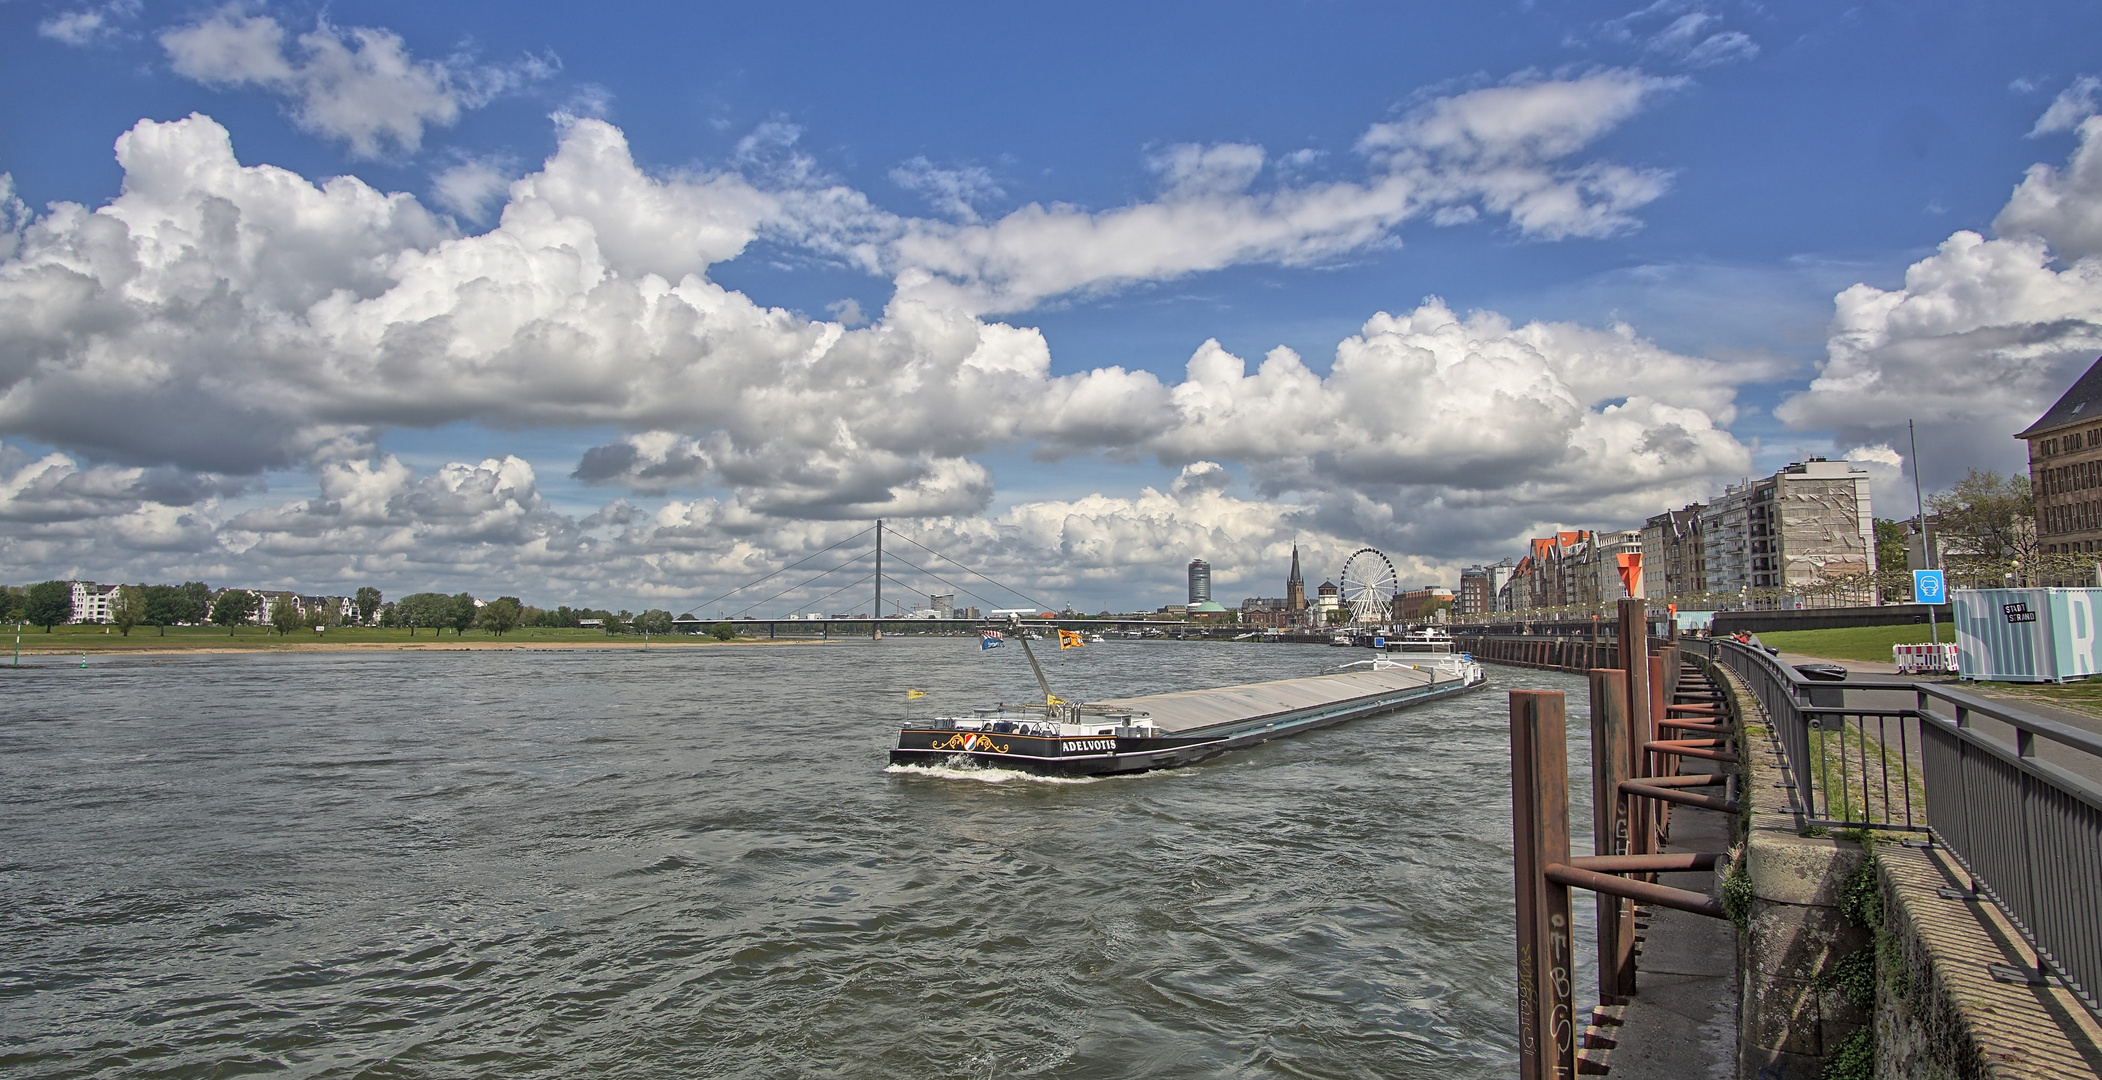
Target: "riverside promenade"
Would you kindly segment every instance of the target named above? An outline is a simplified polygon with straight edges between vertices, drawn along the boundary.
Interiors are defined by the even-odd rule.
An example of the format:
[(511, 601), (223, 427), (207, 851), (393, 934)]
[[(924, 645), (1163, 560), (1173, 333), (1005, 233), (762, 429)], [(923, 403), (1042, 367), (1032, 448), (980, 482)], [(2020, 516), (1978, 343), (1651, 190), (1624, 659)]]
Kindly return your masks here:
[[(1671, 811), (1658, 853), (1719, 853), (1710, 870), (1656, 875), (1656, 884), (1713, 896), (1728, 919), (1647, 905), (1633, 987), (1611, 985), (1606, 942), (1600, 942), (1602, 1002), (1629, 988), (1622, 1008), (1602, 1007), (1590, 1032), (1572, 1034), (1571, 1069), (1618, 1076), (1738, 1076), (1749, 1080), (1857, 1077), (2067, 1077), (2102, 1075), (2102, 1031), (2091, 991), (2099, 951), (2084, 930), (2102, 919), (2091, 874), (2102, 851), (2102, 789), (2051, 761), (2102, 763), (2102, 740), (2085, 725), (2063, 723), (1957, 686), (1905, 682), (1866, 670), (1842, 685), (1809, 683), (1776, 657), (1736, 643), (1643, 636), (1638, 646), (1607, 622), (1589, 634), (1455, 636), (1485, 661), (1566, 670), (1655, 651), (1713, 690), (1719, 746), (1735, 751), (1733, 797), (1724, 813)], [(2008, 844), (1994, 815), (2010, 796), (2019, 828)], [(1593, 774), (1600, 772), (1599, 694), (1593, 693)], [(1519, 702), (1514, 697), (1514, 770), (1522, 772)], [(1527, 869), (1522, 851), (1519, 868), (1523, 924)], [(1538, 999), (1521, 986), (1521, 1014)]]

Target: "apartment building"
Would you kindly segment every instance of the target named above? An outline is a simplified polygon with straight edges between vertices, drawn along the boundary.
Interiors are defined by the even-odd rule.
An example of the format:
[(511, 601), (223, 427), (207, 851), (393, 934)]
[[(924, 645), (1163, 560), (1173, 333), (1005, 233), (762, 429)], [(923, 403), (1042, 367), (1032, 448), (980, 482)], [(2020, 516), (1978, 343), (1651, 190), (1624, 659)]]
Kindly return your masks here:
[[(1842, 603), (1841, 598), (1821, 594), (1816, 587), (1849, 578), (1870, 579), (1876, 570), (1870, 486), (1867, 474), (1847, 462), (1813, 458), (1784, 467), (1770, 477), (1730, 486), (1700, 514), (1706, 590), (1712, 593), (1738, 593), (1756, 606), (1827, 606)], [(1870, 602), (1867, 595), (1844, 602)]]
[(1647, 519), (1642, 530), (1643, 574), (1644, 595), (1669, 602), (1707, 592), (1705, 553), (1701, 523), (1705, 506), (1696, 503), (1679, 510), (1668, 511)]

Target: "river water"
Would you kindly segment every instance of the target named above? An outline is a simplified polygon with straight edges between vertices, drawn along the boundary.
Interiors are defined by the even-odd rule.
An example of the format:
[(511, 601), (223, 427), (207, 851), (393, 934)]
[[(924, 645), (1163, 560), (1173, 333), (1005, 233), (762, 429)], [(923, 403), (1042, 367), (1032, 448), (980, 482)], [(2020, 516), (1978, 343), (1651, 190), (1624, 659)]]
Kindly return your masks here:
[[(1493, 666), (1491, 690), (1276, 742), (1183, 770), (1088, 782), (885, 768), (909, 688), (915, 713), (1030, 698), (1034, 684), (1016, 648), (980, 654), (973, 639), (899, 639), (776, 647), (132, 658), (6, 671), (0, 704), (0, 1073), (10, 1077), (225, 1077), (257, 1072), (350, 1077), (1503, 1077), (1516, 1068), (1506, 688), (1568, 690), (1573, 763), (1585, 761), (1581, 679)], [(1107, 643), (1046, 658), (1061, 696), (1086, 699), (1303, 675), (1361, 655), (1309, 645)]]

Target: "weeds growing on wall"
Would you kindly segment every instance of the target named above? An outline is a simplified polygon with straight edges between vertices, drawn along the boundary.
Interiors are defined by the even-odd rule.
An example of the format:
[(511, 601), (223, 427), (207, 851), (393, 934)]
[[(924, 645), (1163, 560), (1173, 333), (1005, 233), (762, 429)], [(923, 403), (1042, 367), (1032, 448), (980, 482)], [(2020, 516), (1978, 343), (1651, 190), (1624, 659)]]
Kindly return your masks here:
[(1822, 1080), (1873, 1080), (1875, 1073), (1875, 1052), (1874, 1029), (1872, 1024), (1858, 1029), (1826, 1060), (1821, 1074)]
[(1720, 899), (1724, 912), (1740, 934), (1747, 933), (1750, 913), (1753, 901), (1753, 891), (1747, 864), (1748, 851), (1741, 849), (1731, 861), (1721, 884)]
[(1821, 1076), (1829, 1080), (1870, 1080), (1875, 1074), (1874, 1014), (1879, 956), (1885, 951), (1884, 912), (1875, 858), (1876, 836), (1867, 830), (1847, 830), (1842, 837), (1859, 843), (1868, 855), (1850, 873), (1841, 888), (1840, 911), (1850, 924), (1871, 931), (1872, 942), (1836, 960), (1815, 978), (1816, 989), (1836, 991), (1851, 1004), (1871, 1015), (1870, 1022), (1859, 1029), (1827, 1057)]

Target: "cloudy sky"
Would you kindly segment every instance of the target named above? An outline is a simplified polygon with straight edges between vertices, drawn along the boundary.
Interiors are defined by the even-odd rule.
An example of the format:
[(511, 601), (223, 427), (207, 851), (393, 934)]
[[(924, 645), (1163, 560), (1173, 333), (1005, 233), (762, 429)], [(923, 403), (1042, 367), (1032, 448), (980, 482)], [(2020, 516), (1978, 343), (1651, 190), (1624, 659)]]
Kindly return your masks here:
[[(1930, 490), (1974, 467), (2021, 469), (2012, 438), (2102, 352), (2102, 10), (2095, 5), (1653, 3), (1052, 5), (635, 5), (618, 11), (516, 3), (189, 4), (0, 2), (0, 580), (179, 580), (317, 591), (438, 589), (637, 609), (867, 610), (864, 547), (852, 541), (727, 602), (716, 595), (847, 539), (879, 516), (956, 563), (897, 542), (887, 594), (928, 589), (966, 563), (1041, 602), (1123, 610), (1180, 601), (1183, 563), (1210, 559), (1222, 600), (1277, 594), (1295, 540), (1319, 579), (1361, 544), (1388, 551), (1408, 584), (1442, 582), (1553, 527), (1624, 527), (1805, 455), (1849, 456), (1872, 469), (1881, 516), (1912, 512), (1906, 420), (1921, 423), (1920, 472)], [(747, 607), (835, 564), (843, 574)], [(985, 604), (1019, 602), (979, 582)]]

